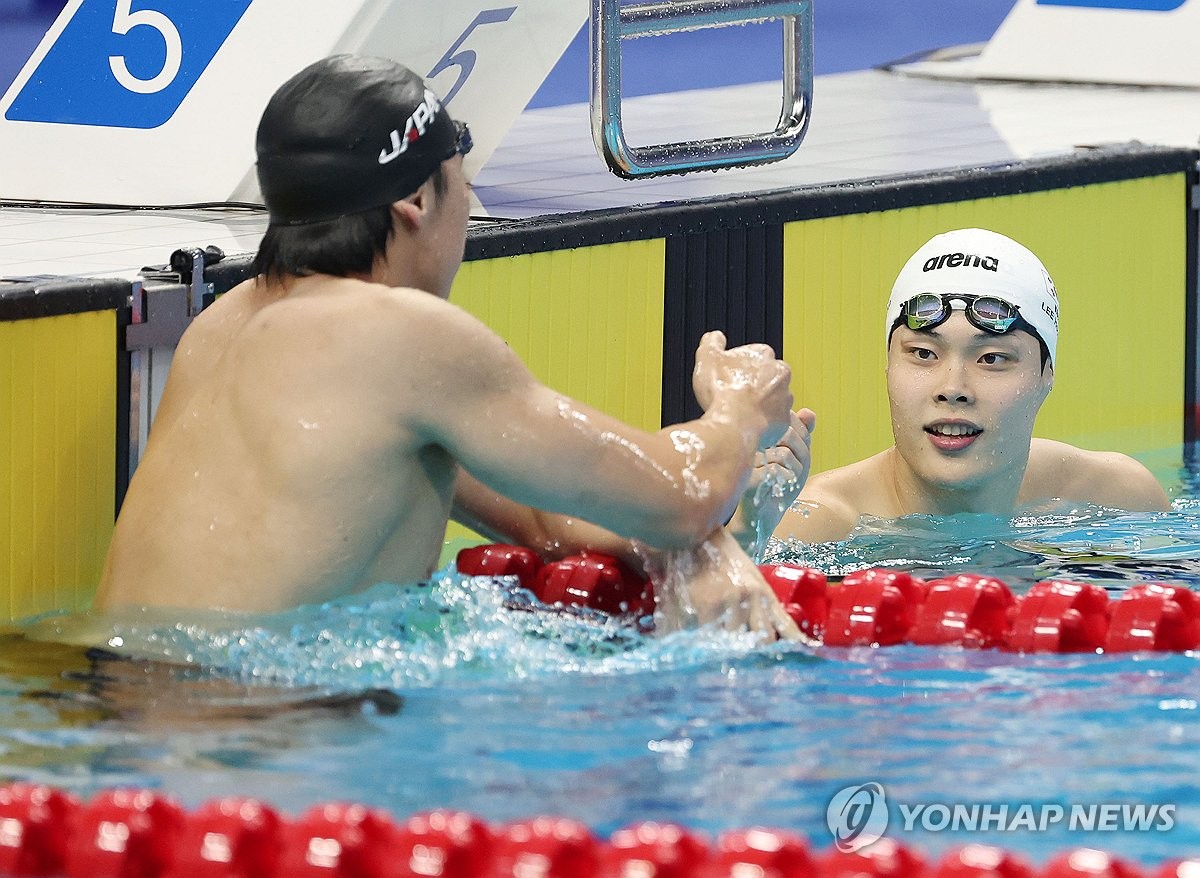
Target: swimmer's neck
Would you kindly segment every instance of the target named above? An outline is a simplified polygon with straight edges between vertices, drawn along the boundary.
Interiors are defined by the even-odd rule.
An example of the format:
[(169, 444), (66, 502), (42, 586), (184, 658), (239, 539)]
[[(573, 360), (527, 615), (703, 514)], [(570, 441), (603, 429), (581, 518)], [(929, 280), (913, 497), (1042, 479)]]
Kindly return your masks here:
[(444, 300), (449, 300), (450, 287), (459, 259), (450, 267), (424, 243), (404, 234), (396, 233), (391, 236), (383, 252), (376, 255), (369, 272), (348, 272), (342, 276), (317, 273), (306, 275), (286, 275), (279, 283), (267, 284), (286, 295), (315, 281), (327, 284), (332, 281), (352, 280), (399, 289), (412, 289), (428, 293)]
[(921, 514), (948, 516), (963, 513), (976, 513), (1009, 515), (1016, 509), (1028, 461), (1028, 454), (1023, 460), (1015, 461), (1006, 468), (994, 470), (987, 480), (967, 485), (939, 485), (922, 478), (912, 470), (894, 446), (888, 451), (885, 463), (886, 480), (898, 515)]

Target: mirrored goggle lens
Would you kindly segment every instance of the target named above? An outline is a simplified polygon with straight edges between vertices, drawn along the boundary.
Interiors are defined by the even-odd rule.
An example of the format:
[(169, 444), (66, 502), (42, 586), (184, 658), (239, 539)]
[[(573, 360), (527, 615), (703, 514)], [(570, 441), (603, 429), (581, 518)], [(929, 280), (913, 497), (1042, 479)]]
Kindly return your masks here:
[(934, 326), (944, 321), (948, 315), (948, 303), (943, 302), (941, 297), (931, 294), (922, 294), (911, 299), (905, 303), (904, 310), (907, 325), (910, 329), (917, 330)]
[(978, 325), (997, 333), (1006, 332), (1016, 320), (1018, 315), (1016, 306), (997, 298), (991, 297), (980, 297), (971, 304), (970, 309)]

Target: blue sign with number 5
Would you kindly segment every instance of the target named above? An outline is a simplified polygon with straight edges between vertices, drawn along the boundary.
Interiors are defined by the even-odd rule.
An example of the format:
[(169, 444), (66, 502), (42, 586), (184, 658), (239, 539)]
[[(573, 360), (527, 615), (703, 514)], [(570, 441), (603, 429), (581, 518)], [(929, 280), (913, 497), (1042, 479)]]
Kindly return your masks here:
[(1169, 11), (1179, 8), (1188, 0), (1038, 0), (1038, 5), (1065, 6), (1130, 10), (1149, 11)]
[(159, 127), (171, 118), (254, 0), (83, 0), (5, 112), (6, 120), (147, 129)]

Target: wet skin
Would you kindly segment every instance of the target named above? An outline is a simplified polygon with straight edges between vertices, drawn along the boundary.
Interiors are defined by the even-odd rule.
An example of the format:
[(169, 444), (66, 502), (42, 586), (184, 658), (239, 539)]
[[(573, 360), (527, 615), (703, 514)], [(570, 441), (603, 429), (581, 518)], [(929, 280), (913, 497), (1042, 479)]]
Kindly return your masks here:
[(507, 541), (556, 546), (564, 554), (590, 547), (581, 528), (547, 528), (533, 541), (527, 521), (569, 520), (584, 513), (599, 529), (659, 551), (694, 555), (691, 612), (678, 626), (721, 621), (773, 635), (798, 633), (745, 553), (719, 532), (736, 507), (756, 452), (786, 435), (791, 419), (790, 371), (765, 345), (727, 347), (722, 333), (706, 333), (697, 349), (694, 387), (703, 416), (650, 433), (623, 423), (540, 384), (506, 344), (480, 321), (446, 301), (464, 250), (470, 190), (457, 155), (444, 163), (444, 192), (429, 180), (415, 194), (390, 205), (394, 232), (368, 275), (259, 277), (237, 286), (199, 316), (181, 338), (147, 447), (119, 516), (94, 607), (102, 610), (130, 606), (267, 612), (330, 600), (380, 582), (411, 583), (429, 577), (439, 557), (449, 517)]
[(944, 514), (962, 511), (996, 512), (1011, 509), (1019, 493), (1029, 456), (1035, 418), (1053, 384), (1053, 367), (1042, 368), (1038, 341), (1023, 330), (996, 336), (972, 326), (961, 312), (955, 312), (942, 326), (917, 332), (900, 325), (893, 333), (888, 352), (887, 383), (895, 441), (894, 484), (901, 501)]
[(1053, 366), (1043, 366), (1037, 338), (1022, 330), (996, 336), (973, 327), (958, 310), (945, 323), (929, 331), (897, 327), (890, 340), (886, 375), (895, 445), (864, 460), (814, 475), (775, 529), (775, 537), (818, 542), (845, 538), (863, 514), (888, 520), (915, 513), (941, 515), (974, 512), (1008, 515), (1020, 506), (1054, 500), (1134, 511), (1168, 510), (1172, 506), (1161, 485), (1140, 462), (1124, 454), (1083, 449), (1051, 439), (1033, 438), (1034, 420), (1054, 381)]

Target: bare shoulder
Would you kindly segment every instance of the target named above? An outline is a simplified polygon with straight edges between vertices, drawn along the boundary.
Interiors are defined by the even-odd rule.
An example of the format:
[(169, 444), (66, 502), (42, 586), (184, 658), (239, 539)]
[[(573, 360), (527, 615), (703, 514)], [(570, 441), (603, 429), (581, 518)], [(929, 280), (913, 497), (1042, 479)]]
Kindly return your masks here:
[(407, 287), (394, 287), (353, 278), (313, 276), (292, 280), (286, 290), (268, 287), (259, 291), (249, 290), (242, 311), (245, 346), (277, 356), (311, 359), (318, 350), (324, 367), (354, 372), (361, 367), (371, 374), (355, 380), (368, 380), (373, 375), (394, 387), (397, 379), (416, 383), (434, 378), (450, 380), (461, 372), (485, 372), (498, 369), (497, 362), (516, 360), (506, 344), (485, 324), (461, 308), (427, 292)]
[(191, 321), (177, 343), (172, 359), (165, 391), (155, 415), (156, 423), (168, 423), (184, 402), (212, 377), (220, 362), (240, 332), (253, 309), (250, 303), (255, 295), (257, 281), (250, 278), (222, 295)]
[(175, 352), (175, 362), (197, 361), (199, 367), (206, 368), (218, 357), (228, 343), (237, 333), (252, 308), (251, 301), (255, 295), (258, 280), (251, 278), (239, 284), (219, 297), (192, 320), (180, 339)]
[(508, 350), (507, 345), (486, 324), (463, 309), (432, 294), (415, 289), (349, 281), (361, 285), (356, 291), (356, 303), (350, 317), (363, 331), (387, 334), (404, 338), (410, 344), (436, 352), (442, 352), (447, 359), (484, 347), (488, 352), (498, 349)]
[(823, 472), (811, 477), (791, 509), (785, 514), (775, 532), (776, 537), (782, 539), (797, 539), (807, 542), (822, 542), (841, 539), (847, 536), (864, 513), (891, 518), (895, 511), (890, 509), (879, 487), (884, 483), (882, 473), (886, 452), (855, 463)]
[(366, 284), (355, 290), (355, 305), (341, 313), (349, 325), (339, 328), (337, 347), (348, 358), (350, 371), (366, 370), (360, 379), (363, 387), (372, 386), (386, 403), (398, 405), (406, 417), (429, 425), (444, 426), (448, 417), (458, 417), (464, 410), (487, 409), (496, 405), (513, 406), (516, 399), (531, 399), (540, 385), (506, 342), (482, 321), (460, 307), (421, 290)]
[(1122, 453), (1086, 450), (1066, 443), (1045, 439), (1034, 439), (1031, 447), (1029, 464), (1022, 487), (1020, 501), (1026, 503), (1053, 498), (1094, 504), (1133, 511), (1170, 510), (1170, 502), (1163, 488), (1146, 467), (1135, 459)]

